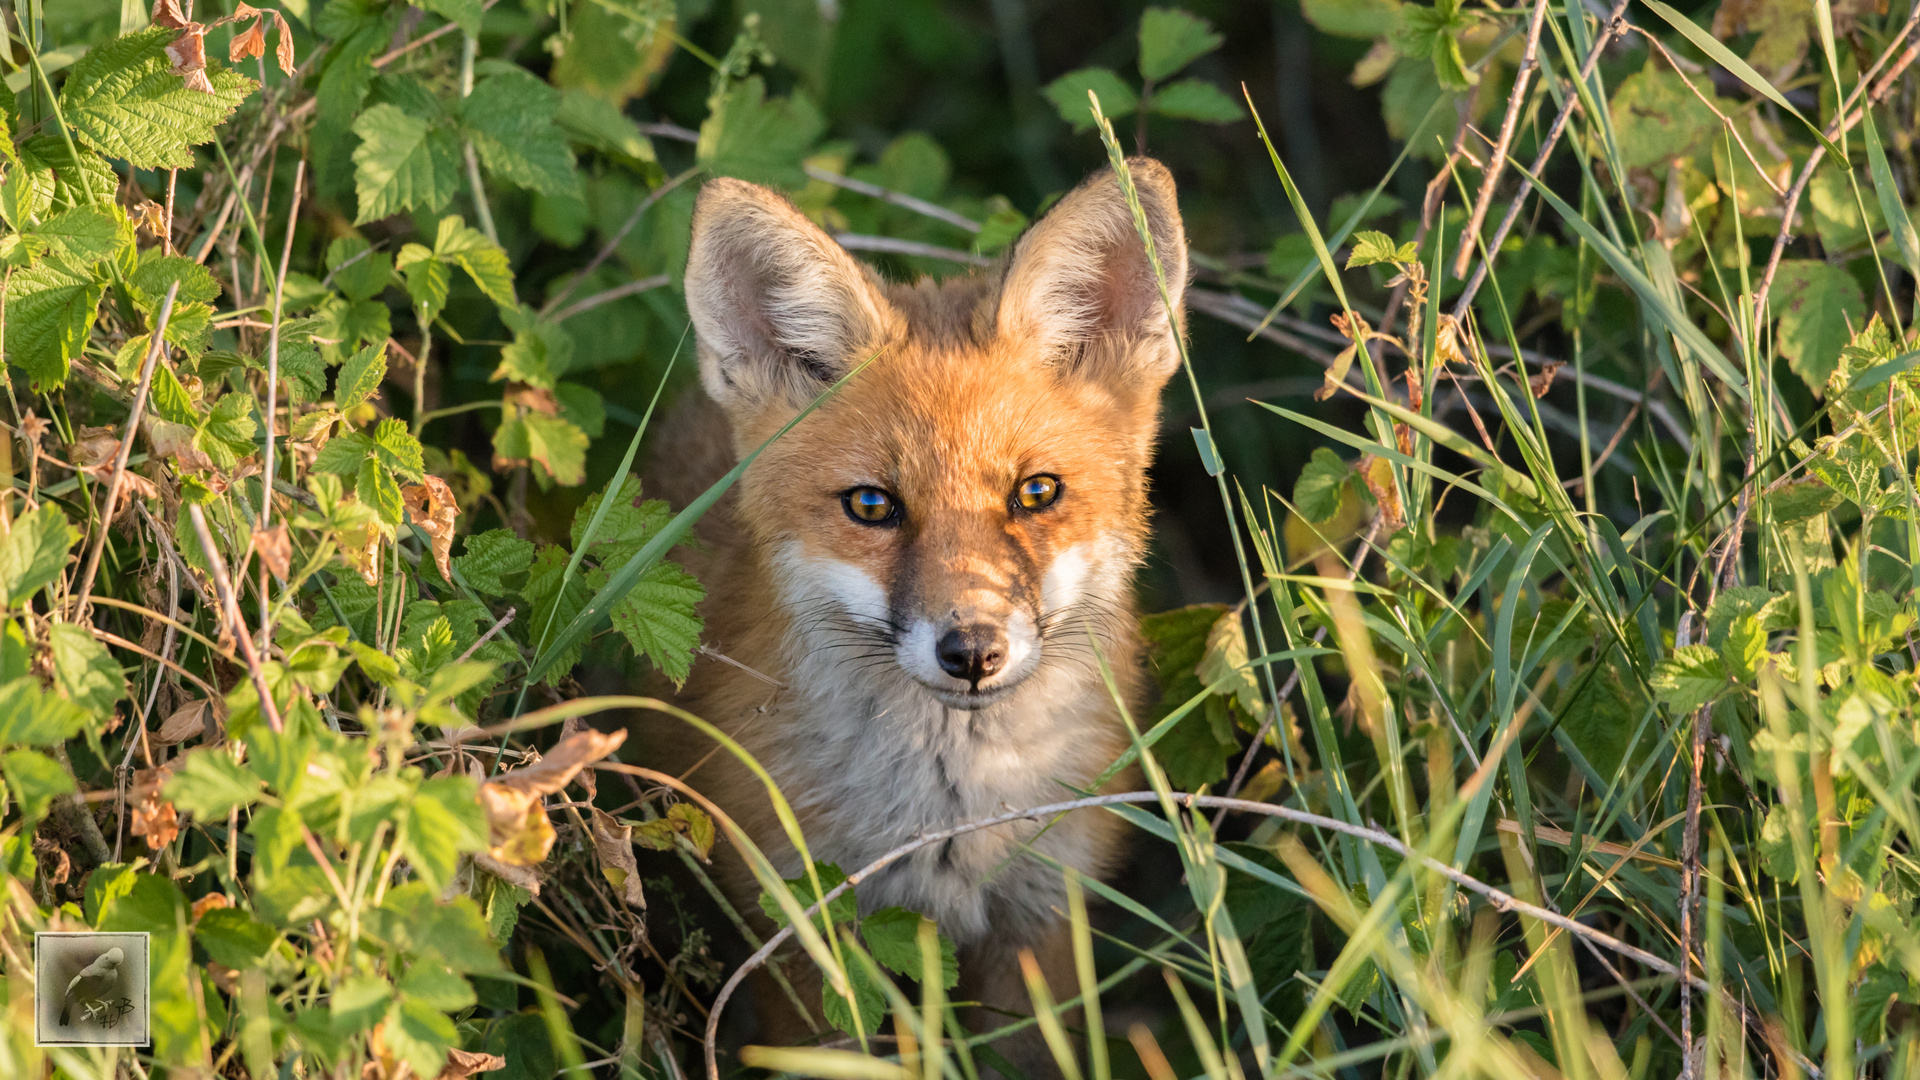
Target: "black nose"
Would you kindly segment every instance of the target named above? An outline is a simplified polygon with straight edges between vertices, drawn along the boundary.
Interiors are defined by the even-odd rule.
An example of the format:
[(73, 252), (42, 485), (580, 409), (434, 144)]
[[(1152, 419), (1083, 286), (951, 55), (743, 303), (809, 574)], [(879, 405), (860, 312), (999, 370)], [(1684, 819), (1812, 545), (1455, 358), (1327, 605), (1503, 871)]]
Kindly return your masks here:
[(936, 648), (937, 658), (943, 670), (955, 678), (968, 680), (976, 688), (982, 679), (992, 676), (1004, 666), (1007, 652), (1007, 643), (1004, 633), (998, 627), (976, 624), (951, 629), (939, 639)]

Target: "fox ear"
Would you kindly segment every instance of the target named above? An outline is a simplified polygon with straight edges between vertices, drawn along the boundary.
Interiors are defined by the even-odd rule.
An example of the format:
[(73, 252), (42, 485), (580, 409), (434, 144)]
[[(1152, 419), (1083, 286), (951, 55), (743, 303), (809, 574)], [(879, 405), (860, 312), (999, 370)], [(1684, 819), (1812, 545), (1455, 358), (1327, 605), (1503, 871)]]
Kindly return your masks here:
[[(1115, 173), (1103, 171), (1067, 195), (1021, 238), (1014, 249), (1001, 290), (996, 327), (1003, 340), (1035, 342), (1050, 363), (1155, 389), (1179, 366), (1176, 336), (1183, 328), (1171, 321), (1134, 218)], [(1136, 157), (1127, 161), (1152, 236), (1175, 317), (1179, 319), (1187, 274), (1186, 243), (1171, 173), (1154, 159)]]
[(695, 205), (685, 286), (687, 306), (698, 337), (702, 381), (709, 395), (731, 413), (775, 403), (802, 405), (864, 358), (864, 353), (891, 336), (897, 319), (860, 263), (776, 192), (738, 179), (720, 178), (705, 184)]

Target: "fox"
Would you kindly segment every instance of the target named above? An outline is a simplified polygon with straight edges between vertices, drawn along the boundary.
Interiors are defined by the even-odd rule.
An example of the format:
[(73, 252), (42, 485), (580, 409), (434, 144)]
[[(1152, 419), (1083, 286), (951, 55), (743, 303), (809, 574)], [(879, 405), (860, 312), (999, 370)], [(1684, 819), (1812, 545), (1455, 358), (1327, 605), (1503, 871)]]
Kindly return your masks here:
[[(1155, 159), (1133, 158), (1129, 168), (1163, 274), (1156, 274), (1116, 174), (1104, 170), (1059, 199), (988, 270), (941, 281), (887, 282), (777, 192), (736, 178), (711, 179), (696, 196), (684, 286), (698, 356), (699, 388), (665, 420), (648, 482), (654, 494), (684, 506), (850, 372), (860, 370), (757, 457), (697, 527), (688, 565), (707, 586), (705, 647), (674, 703), (720, 727), (759, 762), (794, 807), (812, 857), (852, 872), (920, 835), (1013, 810), (1062, 801), (1093, 786), (1130, 743), (1113, 691), (1132, 708), (1145, 690), (1132, 580), (1146, 553), (1150, 510), (1147, 487), (1163, 385), (1180, 367), (1188, 252), (1172, 175)], [(1121, 823), (1107, 811), (1084, 810), (1056, 820), (1006, 823), (923, 848), (858, 885), (862, 914), (894, 904), (929, 916), (958, 949), (961, 981), (953, 999), (1003, 1013), (1031, 1012), (1018, 954), (1031, 950), (1058, 1000), (1077, 994), (1061, 864), (1093, 879), (1114, 871), (1123, 855)], [(732, 755), (686, 727), (661, 727), (638, 740), (732, 818), (787, 878), (804, 870), (761, 781)], [(763, 984), (753, 992), (762, 1040), (795, 1043), (819, 1029)], [(758, 885), (743, 858), (717, 853), (715, 877), (735, 907), (759, 920)]]

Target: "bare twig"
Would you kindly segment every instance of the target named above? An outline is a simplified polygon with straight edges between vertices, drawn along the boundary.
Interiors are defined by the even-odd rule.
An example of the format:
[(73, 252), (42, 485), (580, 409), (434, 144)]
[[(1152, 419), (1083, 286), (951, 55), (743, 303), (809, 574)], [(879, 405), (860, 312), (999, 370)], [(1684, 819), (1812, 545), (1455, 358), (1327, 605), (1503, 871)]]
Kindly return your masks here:
[[(262, 504), (256, 528), (263, 530), (270, 526), (273, 492), (272, 481), (275, 476), (275, 423), (279, 374), (279, 349), (284, 290), (298, 218), (304, 178), (305, 161), (303, 157), (297, 164), (282, 255), (274, 286), (271, 325), (269, 329), (264, 420), (266, 426), (263, 461)], [(271, 607), (266, 566), (263, 561), (260, 573), (260, 630), (262, 649), (270, 639)]]
[(551, 316), (582, 282), (590, 278), (593, 273), (620, 245), (646, 212), (668, 194), (704, 171), (704, 166), (696, 165), (666, 180), (638, 203), (625, 222), (581, 271), (570, 279), (542, 308), (540, 314), (544, 317)]
[(553, 313), (550, 317), (553, 322), (561, 322), (608, 303), (670, 284), (670, 275), (662, 273), (639, 279), (596, 293)]
[(164, 335), (179, 287), (177, 280), (168, 286), (152, 329), (146, 357), (143, 362), (132, 405), (105, 494), (99, 533), (89, 553), (74, 606), (75, 618), (84, 621), (89, 598), (107, 540), (123, 482), (132, 445), (137, 433), (151, 385), (153, 369), (165, 347)]
[(866, 195), (948, 224), (970, 233), (980, 233), (982, 224), (944, 207), (882, 186), (859, 180), (812, 165), (806, 165), (803, 170), (811, 178), (860, 194)]
[(199, 505), (189, 503), (187, 508), (204, 555), (209, 564), (222, 619), (226, 622), (250, 674), (262, 714), (273, 732), (278, 733), (283, 729), (282, 721), (268, 687), (260, 659), (239, 609), (225, 561), (216, 544)]
[(833, 237), (842, 247), (852, 251), (863, 251), (929, 258), (974, 266), (989, 266), (994, 260), (988, 257), (961, 250), (891, 237), (846, 233), (838, 233)]
[(1516, 75), (1498, 137), (1493, 146), (1471, 214), (1462, 235), (1463, 239), (1455, 258), (1453, 270), (1455, 278), (1464, 278), (1474, 254), (1471, 238), (1478, 236), (1506, 162), (1506, 157), (1538, 63), (1538, 44), (1549, 0), (1535, 0), (1522, 60)]
[[(1583, 84), (1590, 78), (1603, 52), (1615, 37), (1625, 32), (1629, 24), (1625, 20), (1625, 12), (1632, 0), (1617, 0), (1578, 74), (1578, 81)], [(1566, 100), (1542, 142), (1529, 171), (1537, 176), (1544, 168), (1581, 97), (1571, 87)], [(1488, 254), (1497, 253), (1516, 222), (1532, 190), (1528, 186), (1512, 201), (1500, 225), (1484, 248)], [(1452, 312), (1456, 319), (1463, 319), (1489, 271), (1489, 261), (1483, 257), (1461, 293)]]
[(516, 608), (510, 606), (504, 614), (482, 635), (459, 656), (456, 662), (465, 661), (503, 629), (512, 622), (516, 614)]

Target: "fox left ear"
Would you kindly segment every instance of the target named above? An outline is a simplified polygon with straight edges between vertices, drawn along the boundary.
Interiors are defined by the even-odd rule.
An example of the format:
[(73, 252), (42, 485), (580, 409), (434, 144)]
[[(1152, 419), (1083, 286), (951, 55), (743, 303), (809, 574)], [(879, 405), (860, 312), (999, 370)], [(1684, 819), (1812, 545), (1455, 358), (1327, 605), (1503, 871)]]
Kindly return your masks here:
[(1165, 279), (1172, 318), (1117, 176), (1109, 170), (1089, 179), (1057, 203), (1016, 244), (1004, 278), (997, 311), (997, 331), (1003, 340), (1036, 342), (1049, 363), (1079, 370), (1095, 378), (1116, 379), (1141, 389), (1155, 390), (1177, 369), (1187, 265), (1186, 243), (1171, 173), (1155, 159), (1136, 157), (1127, 161)]

